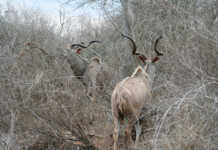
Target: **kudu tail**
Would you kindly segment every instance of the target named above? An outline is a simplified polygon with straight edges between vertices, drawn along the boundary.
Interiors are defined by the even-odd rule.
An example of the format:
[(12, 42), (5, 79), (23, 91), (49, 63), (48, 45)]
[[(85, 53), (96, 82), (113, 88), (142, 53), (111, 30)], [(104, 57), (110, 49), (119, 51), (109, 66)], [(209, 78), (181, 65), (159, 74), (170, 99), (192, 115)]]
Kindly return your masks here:
[(121, 121), (123, 121), (126, 115), (127, 116), (130, 112), (130, 106), (128, 102), (128, 100), (126, 100), (126, 98), (122, 96), (118, 96), (117, 111), (118, 109), (118, 116)]
[(118, 111), (119, 119), (123, 121), (124, 119), (125, 113), (125, 109), (127, 105), (124, 99), (120, 98), (118, 105)]

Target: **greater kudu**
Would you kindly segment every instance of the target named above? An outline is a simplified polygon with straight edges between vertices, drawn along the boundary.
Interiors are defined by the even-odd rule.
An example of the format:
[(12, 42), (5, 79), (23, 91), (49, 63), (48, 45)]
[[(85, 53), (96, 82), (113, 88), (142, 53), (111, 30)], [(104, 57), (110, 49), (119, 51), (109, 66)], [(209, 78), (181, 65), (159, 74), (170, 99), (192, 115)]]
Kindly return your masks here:
[(154, 47), (154, 51), (155, 51), (157, 56), (152, 59), (147, 59), (143, 54), (139, 53), (136, 52), (137, 48), (135, 42), (129, 37), (122, 34), (122, 36), (126, 38), (131, 42), (133, 50), (131, 55), (135, 55), (144, 63), (144, 67), (138, 66), (135, 70), (131, 76), (124, 79), (116, 85), (111, 98), (112, 112), (114, 123), (114, 129), (113, 133), (114, 143), (114, 150), (118, 150), (118, 139), (120, 127), (120, 124), (124, 124), (127, 125), (125, 131), (126, 140), (126, 145), (128, 149), (132, 146), (133, 142), (131, 134), (132, 129), (135, 123), (136, 123), (136, 133), (135, 148), (137, 147), (138, 139), (139, 141), (139, 136), (141, 132), (141, 128), (138, 121), (140, 114), (145, 102), (151, 99), (152, 83), (154, 79), (155, 75), (155, 65), (153, 64), (159, 60), (159, 56), (162, 56), (163, 54), (157, 51), (156, 47), (157, 47), (158, 42), (161, 38), (160, 36), (155, 42)]
[[(71, 53), (71, 54), (67, 56), (67, 60), (70, 65), (71, 68), (78, 79), (82, 79), (84, 74), (86, 71), (87, 67), (89, 63), (90, 62), (88, 62), (84, 59), (82, 59), (79, 55), (75, 55), (75, 53)], [(102, 43), (99, 41), (90, 41), (88, 45), (86, 46), (85, 46), (82, 44), (74, 44), (70, 45), (70, 49), (72, 49), (76, 50), (76, 53), (79, 54), (80, 54), (82, 50), (87, 48), (93, 44), (96, 43)]]
[[(105, 82), (109, 81), (112, 75), (111, 76), (112, 69), (106, 64), (102, 62), (100, 57), (96, 56), (95, 56), (91, 58), (90, 61), (86, 67), (83, 76), (83, 80), (84, 82), (87, 86), (87, 94), (90, 99), (94, 100), (95, 98), (97, 89), (104, 89), (104, 85), (108, 83)], [(77, 54), (80, 54), (83, 49), (88, 48), (91, 44), (96, 43), (102, 43), (99, 41), (93, 41), (89, 42), (88, 46), (85, 46), (81, 44), (75, 44), (71, 45), (71, 48), (77, 48), (76, 51)]]

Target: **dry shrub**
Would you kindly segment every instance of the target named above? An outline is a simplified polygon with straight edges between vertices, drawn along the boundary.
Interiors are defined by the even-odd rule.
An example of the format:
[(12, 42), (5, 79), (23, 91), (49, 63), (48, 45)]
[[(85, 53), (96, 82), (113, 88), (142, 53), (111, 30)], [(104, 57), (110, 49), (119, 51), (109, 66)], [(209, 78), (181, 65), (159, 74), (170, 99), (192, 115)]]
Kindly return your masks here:
[[(103, 61), (114, 69), (113, 78), (106, 90), (98, 93), (95, 102), (91, 102), (86, 95), (86, 87), (74, 74), (64, 55), (66, 37), (61, 37), (55, 33), (49, 25), (43, 26), (43, 31), (32, 24), (8, 22), (3, 19), (0, 23), (0, 63), (0, 96), (0, 148), (7, 144), (11, 149), (26, 147), (30, 149), (39, 143), (48, 143), (48, 149), (62, 148), (66, 149), (73, 149), (79, 147), (83, 149), (94, 149), (95, 143), (109, 141), (108, 145), (111, 146), (112, 120), (110, 101), (110, 96), (115, 84), (125, 77), (132, 73), (137, 64), (131, 56), (131, 51), (119, 34), (111, 25), (109, 20), (93, 33), (89, 30), (90, 23), (82, 32), (80, 38), (87, 40), (97, 38), (105, 40), (103, 45), (93, 49), (103, 56)], [(162, 1), (152, 2), (138, 0), (142, 3), (138, 9), (139, 18), (134, 28), (135, 38), (140, 51), (152, 57), (152, 42), (158, 34), (163, 34), (164, 38), (157, 48), (165, 54), (157, 65), (157, 75), (155, 79), (152, 101), (147, 103), (141, 116), (142, 132), (138, 149), (189, 150), (199, 150), (203, 149), (216, 150), (218, 146), (218, 117), (218, 90), (218, 61), (217, 41), (212, 35), (212, 20), (215, 16), (213, 6), (217, 6), (217, 2), (205, 3), (204, 5), (197, 1), (190, 2), (184, 1)], [(40, 50), (28, 48), (24, 43), (30, 41), (35, 42), (45, 49), (49, 55), (44, 55)], [(8, 136), (12, 126), (11, 111), (15, 112), (15, 123), (14, 139)], [(122, 31), (122, 16), (117, 14), (111, 17)], [(92, 57), (93, 53), (85, 53), (88, 58)], [(20, 52), (24, 53), (18, 58)]]

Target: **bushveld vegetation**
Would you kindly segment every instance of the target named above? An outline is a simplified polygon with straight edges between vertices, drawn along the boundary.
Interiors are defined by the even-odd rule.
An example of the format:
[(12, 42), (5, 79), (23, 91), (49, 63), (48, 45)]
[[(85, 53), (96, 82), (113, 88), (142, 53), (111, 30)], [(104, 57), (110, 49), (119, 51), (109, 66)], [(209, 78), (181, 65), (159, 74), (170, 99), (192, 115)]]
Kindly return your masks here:
[[(113, 149), (112, 133), (113, 129), (113, 120), (111, 110), (111, 94), (116, 84), (124, 78), (131, 75), (135, 68), (140, 64), (131, 53), (131, 48), (120, 33), (124, 33), (132, 37), (135, 41), (139, 52), (147, 56), (154, 56), (153, 48), (155, 39), (159, 36), (163, 36), (158, 46), (158, 50), (164, 54), (156, 64), (157, 70), (153, 85), (152, 99), (145, 104), (140, 119), (142, 126), (142, 131), (137, 149), (154, 150), (218, 150), (218, 1), (186, 0), (123, 0), (111, 2), (104, 0), (88, 1), (75, 1), (79, 6), (88, 5), (93, 1), (104, 13), (104, 18), (93, 22), (85, 16), (79, 19), (78, 23), (81, 27), (76, 26), (73, 19), (64, 18), (60, 12), (60, 24), (56, 24), (38, 10), (31, 10), (26, 8), (17, 10), (12, 4), (7, 6), (6, 10), (0, 8), (0, 116), (0, 149), (6, 150), (51, 150), (55, 149), (62, 150), (81, 149), (85, 150), (96, 149)], [(90, 81), (83, 78), (84, 73), (76, 71), (85, 71), (93, 56), (98, 56), (108, 69), (103, 70), (105, 74), (98, 76), (100, 83), (94, 88), (95, 92), (94, 101), (87, 93)], [(100, 39), (101, 43), (96, 43), (81, 51), (79, 56), (74, 50), (70, 49), (69, 44), (87, 42)], [(121, 133), (119, 143), (122, 150), (124, 134)], [(100, 78), (107, 77), (107, 70), (111, 70), (108, 78)], [(66, 3), (70, 4), (73, 0)]]

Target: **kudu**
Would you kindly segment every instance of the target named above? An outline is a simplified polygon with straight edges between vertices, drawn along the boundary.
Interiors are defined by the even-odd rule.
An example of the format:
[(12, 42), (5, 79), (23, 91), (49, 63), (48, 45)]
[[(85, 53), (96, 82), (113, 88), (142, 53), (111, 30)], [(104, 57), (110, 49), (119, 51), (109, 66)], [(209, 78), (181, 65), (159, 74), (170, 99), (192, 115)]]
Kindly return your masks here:
[[(103, 88), (104, 88), (104, 82), (109, 80), (110, 76), (110, 71), (108, 70), (111, 70), (109, 66), (102, 62), (100, 57), (95, 56), (93, 57), (92, 57), (90, 61), (86, 67), (83, 76), (83, 82), (88, 86), (87, 90), (87, 94), (90, 99), (94, 100), (96, 95), (96, 90), (97, 92), (98, 87)], [(93, 41), (89, 42), (88, 46), (85, 46), (81, 44), (72, 44), (71, 47), (72, 49), (76, 48), (76, 53), (80, 55), (81, 51), (86, 48), (88, 48), (91, 44), (96, 43), (102, 43), (99, 41)]]
[(97, 76), (100, 75), (101, 70), (103, 66), (103, 64), (100, 58), (96, 56), (97, 57), (93, 57), (92, 56), (91, 61), (88, 65), (85, 73), (84, 74), (84, 80), (88, 87), (87, 88), (87, 95), (93, 102), (95, 99), (95, 97), (97, 93), (96, 92), (98, 86), (97, 85)]
[(128, 148), (129, 150), (133, 143), (131, 132), (135, 123), (136, 131), (135, 150), (136, 149), (139, 138), (141, 132), (141, 128), (138, 121), (140, 116), (141, 111), (146, 101), (151, 100), (152, 83), (154, 79), (155, 73), (155, 68), (154, 64), (159, 60), (159, 56), (164, 55), (158, 51), (156, 47), (157, 47), (158, 42), (161, 38), (160, 36), (155, 42), (154, 46), (154, 50), (157, 56), (152, 59), (148, 59), (142, 54), (136, 52), (137, 48), (135, 42), (129, 37), (122, 34), (122, 36), (129, 40), (132, 45), (133, 50), (131, 54), (138, 57), (143, 63), (145, 67), (138, 66), (135, 70), (131, 76), (124, 79), (116, 85), (111, 98), (112, 112), (114, 124), (113, 138), (114, 140), (114, 150), (118, 150), (118, 141), (120, 126), (120, 124), (125, 124), (126, 127), (125, 132), (126, 140), (125, 140), (127, 149)]
[[(75, 75), (78, 79), (83, 79), (83, 76), (86, 71), (87, 67), (89, 63), (90, 62), (88, 62), (80, 57), (79, 56), (79, 55), (74, 55), (76, 54), (72, 53), (71, 54), (67, 56), (67, 60), (70, 65), (70, 66), (73, 71)], [(85, 46), (82, 44), (74, 44), (70, 45), (70, 49), (74, 49), (75, 50), (77, 54), (80, 54), (82, 50), (87, 48), (93, 44), (96, 43), (102, 43), (99, 41), (90, 41), (88, 45), (86, 46)]]

